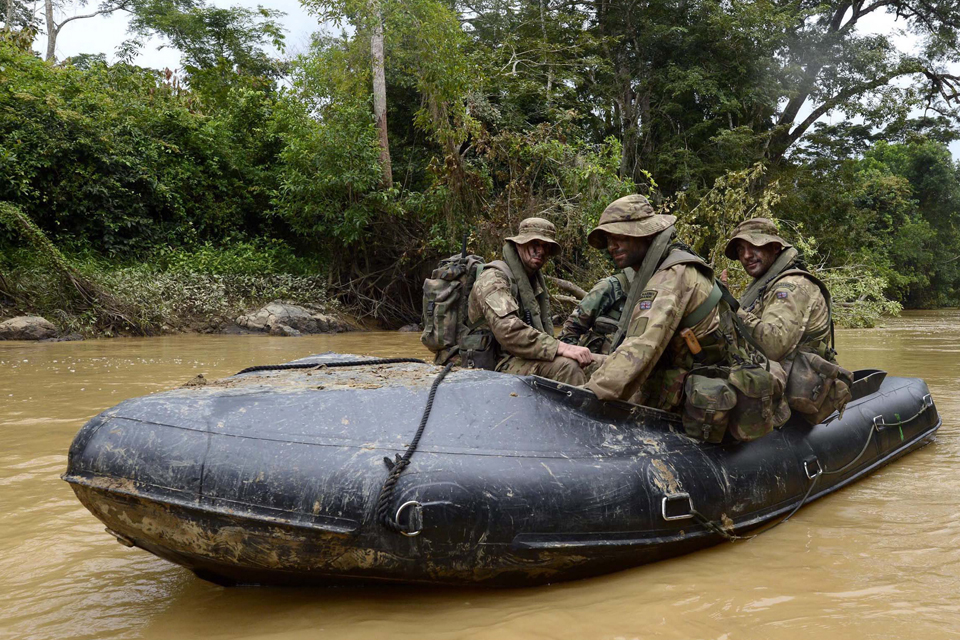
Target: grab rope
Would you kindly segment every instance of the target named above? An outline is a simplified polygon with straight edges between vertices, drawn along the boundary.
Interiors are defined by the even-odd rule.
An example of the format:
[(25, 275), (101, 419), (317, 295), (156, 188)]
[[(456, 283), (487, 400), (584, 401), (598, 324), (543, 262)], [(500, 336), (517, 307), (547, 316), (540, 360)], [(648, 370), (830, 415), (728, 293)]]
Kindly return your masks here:
[(252, 366), (238, 372), (233, 375), (238, 375), (261, 371), (312, 369), (372, 365), (379, 365), (403, 363), (408, 363), (427, 364), (423, 360), (414, 358), (381, 358), (377, 359), (333, 362), (295, 363), (286, 364)]
[(710, 531), (732, 542), (739, 540), (750, 540), (782, 524), (791, 518), (806, 502), (820, 477), (824, 475), (836, 475), (847, 471), (861, 459), (869, 447), (874, 433), (879, 433), (882, 428), (901, 427), (901, 439), (903, 439), (902, 426), (907, 424), (917, 419), (928, 409), (934, 406), (930, 394), (923, 397), (923, 405), (919, 411), (912, 416), (894, 423), (886, 423), (881, 415), (874, 418), (862, 449), (854, 459), (837, 469), (828, 471), (820, 468), (812, 477), (808, 475), (810, 483), (804, 496), (791, 512), (781, 520), (770, 526), (748, 536), (740, 536), (732, 533), (694, 509), (689, 510), (696, 520)]
[(410, 463), (412, 456), (417, 448), (431, 412), (438, 386), (455, 365), (450, 361), (437, 376), (432, 384), (424, 411), (417, 431), (403, 456), (398, 455), (394, 461), (384, 456), (384, 461), (390, 472), (381, 490), (376, 509), (376, 516), (378, 521), (391, 531), (412, 537), (419, 534), (419, 530), (412, 532), (404, 529), (390, 512), (393, 493), (400, 476)]

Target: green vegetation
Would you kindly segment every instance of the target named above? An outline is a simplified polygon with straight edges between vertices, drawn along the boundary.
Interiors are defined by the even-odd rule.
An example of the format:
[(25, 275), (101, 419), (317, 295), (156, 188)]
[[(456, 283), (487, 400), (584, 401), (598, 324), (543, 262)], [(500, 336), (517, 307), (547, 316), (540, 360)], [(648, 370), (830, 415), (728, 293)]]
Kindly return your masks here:
[[(275, 11), (212, 7), (197, 1), (153, 0), (134, 4), (133, 36), (114, 65), (95, 55), (50, 64), (29, 52), (33, 30), (0, 30), (0, 198), (26, 219), (0, 228), (0, 303), (6, 312), (43, 311), (62, 324), (92, 332), (148, 332), (185, 326), (203, 317), (224, 319), (272, 298), (339, 304), (394, 325), (418, 318), (422, 277), (439, 256), (457, 251), (465, 233), (472, 251), (493, 258), (504, 232), (528, 215), (542, 215), (556, 222), (564, 249), (552, 272), (588, 287), (612, 265), (583, 240), (608, 201), (638, 191), (681, 219), (681, 234), (719, 268), (731, 267), (719, 250), (730, 230), (746, 216), (773, 216), (835, 292), (838, 318), (845, 324), (868, 325), (900, 308), (960, 305), (960, 169), (946, 147), (959, 138), (957, 78), (942, 70), (958, 57), (959, 13), (951, 2), (756, 2), (629, 3), (504, 0), (465, 3), (425, 0), (302, 0), (329, 27), (296, 59), (275, 57), (284, 44)], [(127, 63), (146, 35), (156, 35), (185, 53), (182, 74), (143, 69)], [(882, 10), (920, 36), (916, 52), (900, 53), (889, 36), (862, 34), (859, 23)], [(376, 67), (370, 54), (382, 40), (387, 120), (374, 117)], [(852, 118), (827, 126), (817, 118), (830, 111)], [(50, 270), (53, 248), (61, 266)]]

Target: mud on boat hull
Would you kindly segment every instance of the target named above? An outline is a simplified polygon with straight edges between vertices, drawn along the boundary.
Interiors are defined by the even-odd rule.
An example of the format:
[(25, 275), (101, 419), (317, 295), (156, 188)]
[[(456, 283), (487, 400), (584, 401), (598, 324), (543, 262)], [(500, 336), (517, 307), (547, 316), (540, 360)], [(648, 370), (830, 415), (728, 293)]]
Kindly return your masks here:
[[(797, 421), (754, 443), (703, 444), (687, 438), (674, 415), (622, 403), (601, 403), (588, 392), (542, 379), (476, 371), (456, 371), (441, 385), (421, 445), (398, 484), (393, 505), (410, 505), (400, 517), (415, 514), (419, 535), (409, 537), (389, 531), (375, 520), (374, 510), (387, 470), (382, 459), (403, 452), (418, 423), (435, 367), (409, 364), (307, 372), (265, 372), (234, 377), (202, 389), (183, 389), (128, 401), (92, 419), (74, 439), (65, 476), (82, 502), (121, 543), (142, 548), (218, 583), (294, 584), (366, 581), (505, 586), (533, 585), (597, 575), (683, 554), (722, 542), (726, 538), (690, 516), (691, 507), (730, 534), (741, 535), (782, 519), (804, 499), (811, 501), (852, 482), (929, 441), (941, 423), (924, 382), (871, 371), (857, 372), (856, 397), (844, 414), (814, 428)], [(330, 353), (307, 361), (354, 359)]]

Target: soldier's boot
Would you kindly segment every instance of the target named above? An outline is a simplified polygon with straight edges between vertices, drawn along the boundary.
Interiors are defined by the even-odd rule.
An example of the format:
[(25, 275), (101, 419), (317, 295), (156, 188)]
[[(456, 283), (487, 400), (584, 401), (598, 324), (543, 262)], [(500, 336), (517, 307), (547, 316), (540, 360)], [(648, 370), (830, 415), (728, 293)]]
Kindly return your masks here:
[(516, 357), (510, 357), (499, 367), (498, 371), (520, 375), (536, 375), (574, 386), (583, 385), (586, 380), (583, 370), (575, 360), (563, 356), (559, 356), (551, 360), (532, 360)]

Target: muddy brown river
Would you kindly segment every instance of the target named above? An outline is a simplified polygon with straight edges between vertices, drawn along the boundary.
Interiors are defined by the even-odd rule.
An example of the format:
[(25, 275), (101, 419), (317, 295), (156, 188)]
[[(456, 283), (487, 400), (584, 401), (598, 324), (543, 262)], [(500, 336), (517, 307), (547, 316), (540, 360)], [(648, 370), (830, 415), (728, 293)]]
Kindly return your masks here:
[(726, 543), (706, 551), (594, 579), (523, 590), (428, 589), (411, 587), (330, 589), (224, 588), (199, 580), (188, 571), (139, 550), (122, 547), (77, 500), (60, 477), (72, 437), (88, 418), (124, 399), (176, 387), (203, 372), (208, 378), (226, 376), (252, 364), (272, 364), (326, 351), (387, 356), (426, 356), (416, 334), (372, 333), (290, 338), (251, 336), (188, 336), (41, 344), (0, 341), (0, 639), (147, 638), (260, 638), (274, 640), (329, 638), (382, 638), (420, 640), (448, 638), (641, 639), (656, 638), (754, 639), (907, 638), (960, 638), (960, 311), (907, 313), (877, 329), (838, 331), (840, 362), (848, 368), (880, 367), (894, 374), (926, 378), (944, 422), (934, 442), (847, 488), (803, 508), (788, 522), (748, 542)]

